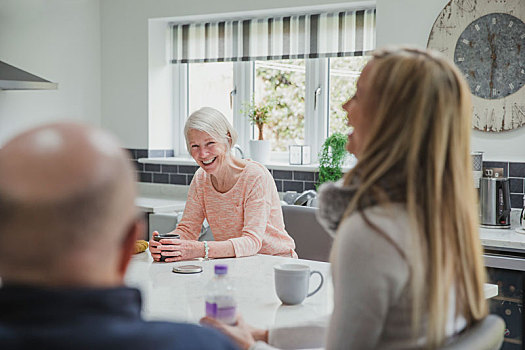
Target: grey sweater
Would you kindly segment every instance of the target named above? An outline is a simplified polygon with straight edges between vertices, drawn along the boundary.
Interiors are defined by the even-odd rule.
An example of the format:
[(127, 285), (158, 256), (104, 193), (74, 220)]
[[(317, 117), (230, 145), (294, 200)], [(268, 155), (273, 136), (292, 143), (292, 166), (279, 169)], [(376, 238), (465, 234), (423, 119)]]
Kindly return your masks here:
[[(425, 330), (422, 326), (418, 336), (412, 337), (411, 319), (410, 275), (409, 260), (412, 234), (407, 213), (403, 204), (394, 204), (387, 208), (376, 206), (365, 209), (363, 214), (383, 232), (379, 232), (368, 225), (359, 212), (344, 219), (337, 231), (331, 254), (331, 258), (334, 289), (334, 310), (329, 323), (328, 329), (324, 331), (325, 324), (301, 326), (283, 332), (278, 329), (270, 330), (269, 341), (271, 346), (283, 348), (306, 348), (326, 346), (327, 349), (422, 349), (425, 342), (424, 334)], [(337, 226), (344, 210), (338, 203), (347, 203), (350, 192), (335, 185), (331, 184), (321, 189), (319, 221), (329, 231)], [(464, 318), (454, 319), (454, 300), (451, 294), (447, 331), (450, 337), (465, 327)], [(305, 344), (305, 334), (310, 341), (313, 337), (322, 340)], [(259, 343), (255, 349), (272, 348)], [(293, 339), (301, 340), (293, 345)]]

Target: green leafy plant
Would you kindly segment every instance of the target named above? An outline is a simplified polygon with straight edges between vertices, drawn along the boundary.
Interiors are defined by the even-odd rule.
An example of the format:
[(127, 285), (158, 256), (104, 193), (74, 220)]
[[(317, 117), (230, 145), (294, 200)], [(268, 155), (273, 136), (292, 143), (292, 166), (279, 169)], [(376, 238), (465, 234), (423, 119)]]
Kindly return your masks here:
[(345, 147), (347, 140), (347, 135), (340, 133), (334, 133), (325, 140), (319, 153), (319, 185), (325, 182), (339, 180), (342, 176), (342, 166), (347, 155)]
[(264, 140), (263, 133), (264, 126), (269, 122), (270, 114), (273, 108), (273, 103), (262, 103), (258, 104), (253, 101), (247, 105), (246, 104), (242, 112), (253, 124), (257, 126), (259, 132), (258, 135), (258, 140)]

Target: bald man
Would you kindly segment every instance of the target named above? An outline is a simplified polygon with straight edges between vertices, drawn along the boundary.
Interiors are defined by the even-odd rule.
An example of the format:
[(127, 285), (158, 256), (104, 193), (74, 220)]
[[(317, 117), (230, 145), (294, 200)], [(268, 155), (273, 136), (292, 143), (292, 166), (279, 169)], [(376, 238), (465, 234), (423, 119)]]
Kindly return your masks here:
[(61, 123), (41, 127), (28, 131), (14, 138), (0, 149), (0, 275), (2, 283), (0, 290), (0, 349), (156, 349), (234, 349), (233, 345), (218, 332), (195, 325), (160, 322), (146, 322), (140, 318), (141, 298), (138, 290), (124, 287), (123, 280), (137, 237), (144, 228), (134, 204), (135, 190), (133, 171), (125, 154), (113, 137), (100, 130), (75, 124)]

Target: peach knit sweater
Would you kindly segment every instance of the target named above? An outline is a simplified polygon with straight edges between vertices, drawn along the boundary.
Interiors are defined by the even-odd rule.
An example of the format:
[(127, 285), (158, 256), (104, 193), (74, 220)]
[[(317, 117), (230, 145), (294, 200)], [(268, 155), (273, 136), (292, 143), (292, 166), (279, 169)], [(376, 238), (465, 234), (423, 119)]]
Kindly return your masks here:
[(258, 254), (263, 254), (296, 257), (294, 240), (289, 236), (285, 229), (280, 201), (273, 177), (263, 165), (247, 159), (247, 163), (235, 185), (229, 191), (222, 193), (216, 191), (212, 184), (210, 175), (200, 168), (196, 172), (190, 186), (187, 201), (182, 218), (175, 232), (181, 235), (181, 239), (190, 239), (197, 240), (204, 220), (206, 218), (216, 241), (230, 240), (233, 245), (236, 257), (248, 256)]

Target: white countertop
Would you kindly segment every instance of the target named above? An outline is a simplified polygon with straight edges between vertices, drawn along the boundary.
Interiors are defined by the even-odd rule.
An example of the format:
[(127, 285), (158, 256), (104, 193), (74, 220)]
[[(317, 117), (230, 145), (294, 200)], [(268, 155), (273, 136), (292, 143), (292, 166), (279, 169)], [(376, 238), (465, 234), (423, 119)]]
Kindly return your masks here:
[(137, 183), (137, 187), (138, 195), (135, 201), (136, 206), (141, 210), (148, 213), (162, 213), (183, 211), (184, 209), (189, 186), (175, 185), (168, 185), (144, 183)]
[(521, 212), (521, 209), (512, 209), (511, 214), (511, 229), (484, 228), (480, 228), (480, 238), (483, 246), (487, 248), (500, 248), (516, 250), (525, 250), (525, 234), (516, 232), (516, 228), (520, 228), (519, 216)]
[[(235, 287), (238, 310), (249, 324), (261, 328), (291, 326), (329, 316), (333, 309), (333, 292), (330, 263), (265, 255), (258, 255), (249, 257), (172, 263), (158, 263), (153, 261), (148, 251), (133, 256), (125, 277), (126, 284), (141, 290), (143, 298), (143, 316), (149, 320), (163, 320), (196, 323), (204, 316), (206, 289), (206, 285), (213, 276), (213, 266), (218, 263), (228, 265), (228, 273)], [(324, 283), (320, 291), (307, 299), (302, 304), (293, 306), (282, 305), (275, 292), (273, 266), (288, 262), (307, 264), (311, 269), (320, 271), (324, 277)], [(177, 274), (172, 272), (173, 266), (187, 264), (201, 265), (204, 272), (196, 274)], [(485, 284), (485, 297), (490, 298), (499, 294), (497, 285)], [(310, 285), (311, 291), (318, 284), (317, 276), (313, 276)]]
[(521, 250), (525, 250), (525, 234), (516, 232), (514, 227), (510, 229), (492, 229), (480, 228), (480, 237), (483, 247), (504, 248)]
[[(197, 323), (204, 314), (205, 307), (206, 285), (213, 276), (214, 265), (218, 263), (228, 265), (228, 273), (234, 285), (239, 311), (248, 323), (257, 327), (284, 326), (294, 325), (302, 321), (312, 321), (319, 317), (325, 317), (331, 314), (333, 307), (333, 294), (330, 267), (329, 263), (264, 255), (259, 255), (251, 257), (170, 263), (158, 263), (153, 261), (148, 251), (133, 256), (125, 278), (126, 285), (141, 289), (143, 300), (143, 316), (149, 320), (162, 320)], [(308, 264), (311, 269), (321, 271), (325, 280), (320, 291), (307, 299), (301, 305), (289, 306), (282, 305), (275, 292), (274, 283), (273, 266), (287, 262)], [(177, 274), (172, 272), (173, 266), (188, 264), (201, 265), (204, 272), (196, 274)], [(311, 290), (318, 284), (318, 277), (314, 275), (311, 279)]]

